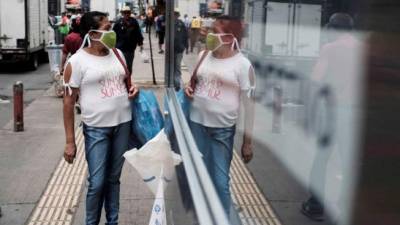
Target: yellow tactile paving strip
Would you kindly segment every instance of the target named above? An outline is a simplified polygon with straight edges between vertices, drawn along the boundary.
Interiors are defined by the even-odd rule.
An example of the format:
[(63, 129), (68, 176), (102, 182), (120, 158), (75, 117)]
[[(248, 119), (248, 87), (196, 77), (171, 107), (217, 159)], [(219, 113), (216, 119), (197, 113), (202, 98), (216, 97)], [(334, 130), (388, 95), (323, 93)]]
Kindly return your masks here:
[(84, 159), (84, 139), (82, 133), (82, 129), (78, 127), (76, 134), (77, 152), (77, 156), (74, 163), (71, 165), (66, 163), (64, 159), (61, 159), (44, 193), (35, 208), (27, 224), (30, 225), (68, 225), (72, 224), (73, 218), (74, 215), (78, 206), (78, 202), (86, 176), (87, 171), (86, 162)]
[[(82, 129), (78, 128), (76, 133), (77, 147), (77, 157), (73, 165), (66, 163), (64, 159), (61, 159), (44, 193), (35, 208), (27, 224), (30, 225), (71, 225), (78, 206), (78, 202), (80, 197), (87, 172), (86, 162), (84, 158), (84, 139), (82, 133)], [(271, 206), (260, 191), (255, 181), (238, 155), (234, 153), (231, 169), (231, 186), (233, 202), (239, 207), (239, 217), (244, 225), (281, 225)]]
[(231, 193), (233, 201), (239, 209), (239, 216), (241, 220), (243, 225), (281, 225), (281, 223), (274, 212), (271, 206), (259, 189), (255, 181), (236, 152), (234, 152), (234, 156), (232, 162), (230, 174), (231, 174)]

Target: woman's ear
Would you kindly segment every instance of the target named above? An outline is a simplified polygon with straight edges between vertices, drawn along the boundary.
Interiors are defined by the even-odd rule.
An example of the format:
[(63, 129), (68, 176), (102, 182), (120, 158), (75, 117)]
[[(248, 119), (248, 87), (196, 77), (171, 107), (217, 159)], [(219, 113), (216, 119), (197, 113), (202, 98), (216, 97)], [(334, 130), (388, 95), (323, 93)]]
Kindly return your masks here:
[(93, 31), (89, 31), (88, 34), (89, 34), (89, 38), (92, 39), (99, 39), (101, 37), (101, 33)]

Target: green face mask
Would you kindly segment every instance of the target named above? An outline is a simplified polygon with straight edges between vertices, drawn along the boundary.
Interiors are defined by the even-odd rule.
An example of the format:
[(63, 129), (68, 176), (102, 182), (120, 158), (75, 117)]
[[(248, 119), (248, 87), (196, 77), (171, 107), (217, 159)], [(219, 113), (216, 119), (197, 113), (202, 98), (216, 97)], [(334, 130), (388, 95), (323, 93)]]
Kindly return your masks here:
[[(223, 42), (223, 41), (221, 37), (226, 35), (230, 35), (234, 36), (232, 34), (224, 33), (217, 33), (219, 34), (212, 33), (208, 33), (207, 37), (206, 38), (206, 48), (211, 51), (214, 51), (221, 47), (223, 45), (230, 44), (228, 41), (227, 43)], [(231, 43), (234, 44), (234, 43), (235, 42)]]
[(206, 48), (211, 51), (213, 51), (220, 47), (222, 44), (221, 45), (219, 36), (216, 35), (212, 33), (209, 33), (206, 38)]
[(116, 38), (116, 33), (113, 31), (95, 30), (90, 30), (92, 31), (102, 33), (101, 37), (98, 39), (92, 39), (93, 41), (97, 41), (101, 42), (104, 46), (110, 49), (115, 48), (116, 44), (117, 36)]

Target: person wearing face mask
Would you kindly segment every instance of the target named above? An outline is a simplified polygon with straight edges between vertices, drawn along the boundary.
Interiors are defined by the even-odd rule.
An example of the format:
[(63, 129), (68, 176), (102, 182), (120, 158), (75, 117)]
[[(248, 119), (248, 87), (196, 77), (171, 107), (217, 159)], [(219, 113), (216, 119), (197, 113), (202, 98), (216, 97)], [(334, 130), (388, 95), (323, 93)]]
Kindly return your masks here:
[[(85, 141), (85, 152), (89, 175), (89, 183), (86, 200), (86, 225), (98, 224), (101, 217), (101, 213), (104, 202), (107, 224), (118, 224), (120, 177), (124, 160), (123, 155), (128, 148), (128, 141), (130, 133), (131, 110), (129, 100), (139, 92), (133, 84), (127, 91), (125, 69), (115, 52), (116, 36), (115, 32), (111, 30), (111, 24), (105, 13), (95, 11), (84, 14), (81, 19), (80, 25), (83, 42), (81, 47), (67, 62), (64, 72), (64, 81), (65, 91), (63, 112), (66, 137), (66, 144), (64, 154), (65, 160), (69, 163), (73, 163), (76, 153), (76, 145), (74, 127), (74, 104), (78, 92), (80, 93), (81, 111), (81, 119), (83, 123), (83, 133)], [(124, 61), (122, 52), (118, 50), (122, 62)]]
[(229, 175), (230, 165), (233, 154), (233, 144), (240, 103), (244, 103), (244, 109), (245, 127), (241, 152), (244, 161), (247, 163), (251, 160), (253, 155), (252, 148), (252, 136), (254, 112), (253, 96), (254, 96), (255, 83), (254, 70), (249, 60), (241, 53), (239, 44), (241, 39), (242, 31), (242, 25), (240, 21), (228, 16), (219, 16), (213, 24), (213, 33), (207, 34), (206, 43), (207, 51), (200, 53), (202, 59), (197, 71), (197, 77), (194, 83), (196, 84), (194, 89), (190, 86), (185, 87), (185, 93), (192, 101), (190, 112), (190, 127), (199, 150), (202, 153), (205, 164), (216, 188), (217, 192), (227, 214), (229, 214), (231, 206), (231, 202), (229, 184)]

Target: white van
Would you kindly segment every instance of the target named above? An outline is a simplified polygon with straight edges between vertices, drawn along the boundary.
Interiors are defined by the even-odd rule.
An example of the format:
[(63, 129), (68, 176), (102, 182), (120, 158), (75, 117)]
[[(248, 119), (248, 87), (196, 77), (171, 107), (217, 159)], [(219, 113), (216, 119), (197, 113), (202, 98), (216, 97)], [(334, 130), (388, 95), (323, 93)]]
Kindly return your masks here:
[(32, 69), (37, 69), (39, 62), (39, 57), (44, 55), (44, 51), (45, 47), (48, 42), (48, 0), (0, 0), (0, 63), (7, 63), (23, 61), (28, 62), (29, 67)]

